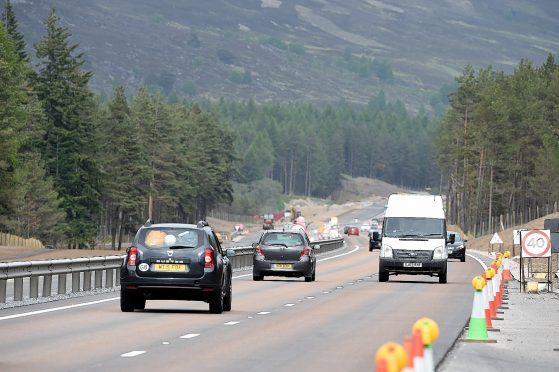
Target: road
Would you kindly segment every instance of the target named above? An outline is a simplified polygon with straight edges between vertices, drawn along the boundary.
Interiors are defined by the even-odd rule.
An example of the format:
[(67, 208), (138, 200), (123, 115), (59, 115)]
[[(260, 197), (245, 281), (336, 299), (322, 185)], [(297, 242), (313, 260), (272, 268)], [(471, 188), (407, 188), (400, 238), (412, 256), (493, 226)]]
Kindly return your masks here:
[(346, 238), (347, 247), (340, 256), (322, 257), (317, 267), (317, 282), (306, 283), (302, 279), (268, 278), (262, 282), (253, 282), (251, 272), (236, 273), (233, 285), (233, 310), (220, 315), (210, 314), (206, 303), (171, 301), (147, 301), (146, 310), (132, 313), (120, 313), (117, 293), (112, 293), (11, 309), (0, 310), (0, 371), (42, 370), (49, 371), (101, 370), (106, 371), (126, 369), (180, 371), (191, 369), (210, 371), (294, 371), (360, 371), (373, 369), (375, 352), (379, 346), (388, 341), (402, 342), (403, 336), (410, 333), (412, 324), (423, 315), (432, 318), (439, 324), (441, 336), (434, 346), (435, 362), (439, 362), (469, 319), (472, 301), (471, 277), (480, 270), (475, 260), (449, 262), (449, 284), (438, 284), (437, 278), (406, 276), (391, 277), (389, 283), (379, 283), (376, 274), (378, 270), (378, 251), (368, 253), (366, 236)]

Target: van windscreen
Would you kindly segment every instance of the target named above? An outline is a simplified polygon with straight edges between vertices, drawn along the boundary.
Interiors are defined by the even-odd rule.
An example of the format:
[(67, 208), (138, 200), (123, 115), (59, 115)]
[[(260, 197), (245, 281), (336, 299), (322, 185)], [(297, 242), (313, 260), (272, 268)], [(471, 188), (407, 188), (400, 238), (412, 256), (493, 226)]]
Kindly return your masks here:
[(385, 219), (384, 226), (384, 236), (389, 237), (412, 237), (435, 238), (444, 238), (444, 229), (445, 223), (444, 219), (413, 217), (390, 217)]

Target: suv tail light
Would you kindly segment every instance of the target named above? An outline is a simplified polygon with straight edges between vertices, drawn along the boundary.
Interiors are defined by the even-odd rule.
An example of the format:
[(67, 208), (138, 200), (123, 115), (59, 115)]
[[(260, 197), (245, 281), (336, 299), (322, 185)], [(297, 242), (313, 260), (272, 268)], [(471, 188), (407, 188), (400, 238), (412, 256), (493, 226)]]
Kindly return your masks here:
[(137, 262), (137, 259), (138, 251), (137, 247), (132, 246), (128, 251), (127, 264), (127, 266), (136, 266)]
[(204, 262), (204, 268), (207, 269), (213, 269), (214, 267), (214, 253), (212, 249), (208, 248), (205, 249)]
[(311, 252), (311, 247), (309, 246), (305, 246), (301, 253), (301, 258), (304, 257), (309, 257)]

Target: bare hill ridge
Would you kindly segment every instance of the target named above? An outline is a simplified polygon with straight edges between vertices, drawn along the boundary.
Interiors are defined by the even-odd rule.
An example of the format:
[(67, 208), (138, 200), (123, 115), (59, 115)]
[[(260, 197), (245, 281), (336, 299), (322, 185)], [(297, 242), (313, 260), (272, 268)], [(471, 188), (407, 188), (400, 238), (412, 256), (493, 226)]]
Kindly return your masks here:
[[(277, 102), (291, 101), (332, 102), (343, 99), (349, 102), (364, 103), (383, 90), (389, 100), (401, 100), (406, 106), (417, 109), (423, 104), (429, 109), (430, 94), (449, 82), (469, 63), (477, 68), (490, 66), (510, 72), (523, 57), (541, 65), (549, 52), (556, 53), (559, 49), (559, 9), (556, 0), (499, 0), (485, 1), (463, 0), (235, 0), (189, 1), (169, 0), (88, 0), (66, 1), (13, 0), (14, 9), (29, 47), (45, 35), (44, 20), (54, 4), (63, 26), (68, 28), (86, 58), (85, 68), (94, 72), (92, 87), (109, 92), (117, 83), (131, 89), (145, 83), (181, 97), (247, 99)], [(373, 60), (387, 65), (370, 66)]]

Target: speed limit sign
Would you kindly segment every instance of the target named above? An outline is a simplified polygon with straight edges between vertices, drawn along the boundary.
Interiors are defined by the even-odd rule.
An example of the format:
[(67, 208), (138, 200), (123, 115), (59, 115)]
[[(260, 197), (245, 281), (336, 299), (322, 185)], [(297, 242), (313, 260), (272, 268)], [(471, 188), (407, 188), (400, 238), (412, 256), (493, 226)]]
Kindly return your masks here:
[(521, 236), (522, 254), (526, 257), (551, 257), (551, 247), (550, 230), (531, 230), (529, 231), (522, 231)]

